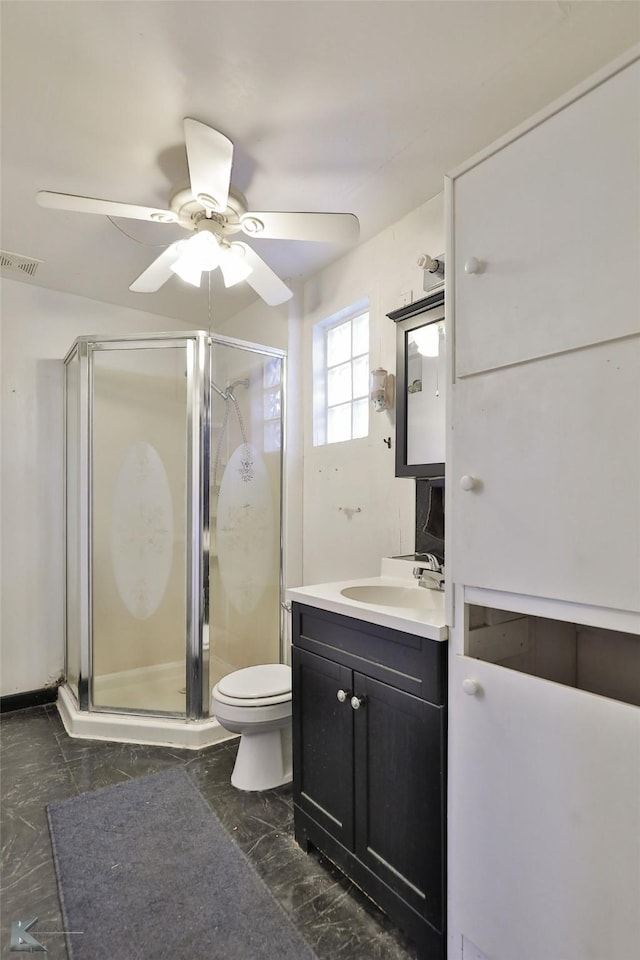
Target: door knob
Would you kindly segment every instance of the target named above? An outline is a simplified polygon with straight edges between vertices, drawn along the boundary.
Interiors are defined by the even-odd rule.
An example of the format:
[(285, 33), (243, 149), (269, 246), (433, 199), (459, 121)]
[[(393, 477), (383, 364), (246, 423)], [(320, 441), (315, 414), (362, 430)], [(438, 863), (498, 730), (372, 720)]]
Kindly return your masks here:
[(475, 679), (469, 678), (465, 678), (462, 683), (463, 690), (466, 694), (471, 696), (475, 696), (482, 692), (482, 688), (480, 684)]
[(365, 697), (359, 697), (354, 695), (351, 699), (351, 705), (354, 710), (358, 710), (364, 705), (365, 701)]
[(346, 691), (342, 689), (339, 689), (336, 695), (338, 700), (342, 703), (346, 702), (350, 695), (351, 691)]
[(477, 257), (471, 257), (465, 262), (464, 267), (466, 274), (477, 274), (482, 272), (483, 267), (483, 263)]
[(460, 486), (462, 490), (469, 491), (476, 489), (478, 486), (478, 479), (470, 475), (463, 475), (460, 480)]

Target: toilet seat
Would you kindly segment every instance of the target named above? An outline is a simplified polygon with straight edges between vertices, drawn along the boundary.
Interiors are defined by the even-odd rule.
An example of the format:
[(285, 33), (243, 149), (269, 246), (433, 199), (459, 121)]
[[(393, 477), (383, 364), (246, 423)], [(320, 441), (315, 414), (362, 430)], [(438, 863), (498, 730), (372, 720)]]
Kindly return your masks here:
[(216, 702), (230, 706), (244, 707), (249, 709), (275, 705), (291, 701), (292, 696), (291, 692), (274, 697), (255, 697), (251, 698), (233, 697), (226, 696), (220, 692), (219, 687), (214, 687), (213, 696)]
[(241, 699), (268, 698), (291, 693), (291, 668), (284, 664), (262, 664), (241, 669), (233, 672), (222, 678), (217, 685), (218, 689), (224, 696)]
[(291, 699), (291, 668), (283, 664), (265, 664), (241, 669), (222, 678), (214, 688), (213, 695), (218, 702), (232, 706), (236, 705), (250, 708), (274, 705), (287, 702)]

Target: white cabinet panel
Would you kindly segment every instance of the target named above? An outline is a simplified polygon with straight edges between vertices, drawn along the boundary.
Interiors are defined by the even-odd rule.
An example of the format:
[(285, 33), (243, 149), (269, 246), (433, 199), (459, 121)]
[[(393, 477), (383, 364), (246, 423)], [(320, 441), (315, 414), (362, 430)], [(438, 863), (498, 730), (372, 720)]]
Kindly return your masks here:
[[(640, 331), (640, 62), (636, 62), (454, 180), (455, 357), (457, 377)], [(480, 262), (481, 272), (466, 273), (465, 266), (474, 256)]]
[[(451, 465), (453, 498), (452, 550), (448, 565), (455, 583), (629, 611), (640, 611), (640, 337), (633, 337), (457, 381), (453, 392), (454, 440)], [(461, 481), (464, 476), (475, 478), (470, 490), (462, 488)]]
[[(449, 707), (450, 727), (449, 885), (453, 910), (450, 943), (459, 943), (463, 935), (494, 960), (629, 960), (637, 955), (640, 932), (640, 716), (639, 708), (457, 655), (451, 666)], [(468, 696), (463, 690), (463, 680), (475, 679), (481, 693)]]

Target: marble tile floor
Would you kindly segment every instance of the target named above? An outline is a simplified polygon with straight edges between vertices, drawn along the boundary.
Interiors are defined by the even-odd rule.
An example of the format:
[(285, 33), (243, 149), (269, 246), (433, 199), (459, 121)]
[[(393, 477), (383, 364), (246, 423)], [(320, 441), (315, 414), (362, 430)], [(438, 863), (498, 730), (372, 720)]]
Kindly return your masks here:
[[(32, 934), (46, 946), (48, 960), (67, 960), (45, 805), (94, 789), (156, 772), (176, 763), (185, 765), (198, 788), (317, 954), (318, 960), (417, 960), (416, 950), (358, 889), (317, 853), (304, 854), (294, 842), (291, 786), (261, 793), (240, 792), (231, 786), (230, 777), (238, 741), (233, 739), (199, 751), (73, 739), (66, 734), (54, 704), (2, 714), (0, 732), (1, 833), (2, 857), (0, 880), (0, 958), (10, 960), (17, 954), (9, 949), (11, 920), (39, 917)], [(187, 960), (208, 960), (191, 956)]]

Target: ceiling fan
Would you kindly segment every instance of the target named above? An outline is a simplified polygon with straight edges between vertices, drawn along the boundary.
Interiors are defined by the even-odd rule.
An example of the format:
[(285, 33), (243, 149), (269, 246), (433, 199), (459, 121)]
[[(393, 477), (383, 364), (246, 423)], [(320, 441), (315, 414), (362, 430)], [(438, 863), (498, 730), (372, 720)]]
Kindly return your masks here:
[(184, 118), (184, 130), (190, 182), (190, 187), (177, 190), (170, 198), (167, 210), (115, 201), (44, 191), (37, 192), (37, 202), (44, 207), (179, 225), (192, 233), (191, 237), (171, 243), (129, 287), (133, 292), (154, 293), (175, 274), (198, 287), (203, 273), (219, 267), (227, 288), (245, 279), (268, 305), (278, 305), (292, 297), (292, 292), (248, 243), (233, 239), (238, 233), (254, 238), (347, 243), (355, 242), (359, 235), (359, 223), (354, 215), (346, 213), (248, 211), (244, 198), (230, 185), (234, 145), (224, 134), (195, 119)]

